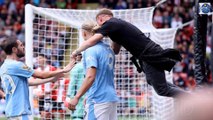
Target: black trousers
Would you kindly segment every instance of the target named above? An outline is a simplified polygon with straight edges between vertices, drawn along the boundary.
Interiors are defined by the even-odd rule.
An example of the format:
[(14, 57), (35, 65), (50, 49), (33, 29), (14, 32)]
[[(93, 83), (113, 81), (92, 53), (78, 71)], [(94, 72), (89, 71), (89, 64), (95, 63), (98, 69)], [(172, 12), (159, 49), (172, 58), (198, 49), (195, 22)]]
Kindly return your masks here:
[(154, 67), (150, 65), (145, 62), (143, 62), (143, 71), (144, 71), (146, 75), (147, 83), (152, 86), (153, 86), (154, 90), (156, 91), (158, 95), (163, 96), (171, 97), (175, 97), (181, 94), (187, 94), (187, 92), (186, 92), (177, 86), (166, 81), (165, 73), (164, 70), (161, 70)]

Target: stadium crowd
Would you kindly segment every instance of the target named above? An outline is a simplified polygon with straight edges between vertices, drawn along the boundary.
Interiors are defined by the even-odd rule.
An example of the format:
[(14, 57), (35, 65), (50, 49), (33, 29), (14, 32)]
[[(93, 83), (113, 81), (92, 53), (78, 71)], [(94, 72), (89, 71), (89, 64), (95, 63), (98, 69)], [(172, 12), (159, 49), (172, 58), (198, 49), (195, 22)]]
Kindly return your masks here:
[[(192, 36), (193, 36), (193, 24), (189, 24), (189, 25), (178, 31), (175, 38), (176, 48), (182, 53), (183, 60), (175, 66), (173, 71), (174, 73), (173, 82), (180, 87), (187, 90), (192, 90), (195, 88), (194, 67), (194, 44)], [(175, 28), (193, 20), (194, 14), (194, 0), (168, 0), (166, 2), (156, 8), (153, 18), (153, 25), (157, 28)], [(24, 31), (25, 33), (24, 24), (24, 10), (25, 0), (0, 0), (0, 42), (3, 35), (13, 36), (11, 35), (17, 36), (18, 40), (25, 41)], [(147, 7), (154, 6), (160, 1), (158, 0), (93, 0), (93, 2), (99, 3), (99, 8), (124, 9), (130, 9)], [(34, 5), (42, 7), (50, 8), (73, 9), (78, 9), (78, 0), (72, 1), (74, 0), (31, 0), (28, 2)], [(36, 50), (36, 46), (34, 46), (34, 51), (42, 52), (47, 55), (48, 60), (49, 59), (63, 60), (63, 57), (55, 58), (60, 54), (64, 54), (63, 47), (65, 41), (61, 39), (61, 46), (52, 46), (50, 47), (54, 48), (58, 47), (59, 51), (54, 51)], [(206, 63), (209, 82), (211, 85), (210, 64), (210, 52), (211, 42), (210, 32), (208, 32), (207, 42), (207, 46), (206, 48), (207, 52), (207, 56)], [(136, 81), (129, 81), (135, 83), (129, 87), (135, 90), (135, 95), (142, 94), (137, 92), (142, 86), (136, 83), (141, 83), (139, 79)], [(134, 76), (133, 72), (133, 68), (131, 69), (121, 71), (126, 77), (131, 78), (135, 77), (141, 78), (143, 77)], [(134, 99), (129, 98), (129, 101), (133, 101), (126, 106), (131, 106), (131, 110), (135, 111), (134, 107), (136, 106)], [(5, 58), (5, 55), (1, 49), (0, 51), (0, 63), (2, 63)], [(56, 63), (51, 63), (51, 65), (58, 67), (63, 63)], [(116, 84), (119, 85), (128, 85), (126, 83), (119, 83), (119, 79)], [(54, 58), (50, 58), (48, 55), (53, 53), (55, 54)], [(91, 1), (82, 0), (81, 3), (86, 3)], [(43, 38), (36, 38), (37, 40), (42, 42)], [(39, 26), (34, 26), (35, 28), (40, 29)], [(59, 35), (63, 37), (63, 32)], [(122, 94), (122, 89), (120, 89), (120, 94)], [(47, 38), (46, 41), (52, 41)], [(210, 27), (210, 21), (208, 25)], [(52, 42), (58, 42), (53, 40)], [(121, 80), (120, 80), (120, 82), (125, 82)], [(123, 98), (124, 100), (127, 98)]]

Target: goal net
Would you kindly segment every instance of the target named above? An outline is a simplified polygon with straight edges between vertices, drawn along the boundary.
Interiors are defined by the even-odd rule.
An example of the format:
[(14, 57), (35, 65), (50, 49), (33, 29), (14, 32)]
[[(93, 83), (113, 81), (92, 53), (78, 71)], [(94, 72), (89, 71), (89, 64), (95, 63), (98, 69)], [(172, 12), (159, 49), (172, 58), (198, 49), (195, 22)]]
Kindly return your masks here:
[[(95, 20), (95, 16), (98, 11), (96, 10), (76, 10), (56, 9), (35, 7), (30, 5), (26, 5), (25, 13), (26, 11), (26, 38), (25, 42), (26, 50), (26, 63), (30, 66), (42, 70), (52, 70), (62, 68), (69, 62), (71, 52), (77, 48), (82, 41), (80, 30), (80, 27), (83, 22), (87, 20)], [(120, 52), (116, 57), (115, 76), (115, 84), (119, 99), (119, 102), (117, 107), (118, 117), (119, 120), (170, 120), (171, 114), (173, 107), (173, 101), (171, 98), (161, 97), (156, 94), (152, 87), (147, 84), (144, 73), (139, 74), (130, 60), (131, 56), (123, 47)], [(59, 82), (51, 83), (31, 88), (30, 98), (32, 105), (33, 117), (43, 118), (44, 117), (63, 119), (71, 119), (73, 113), (66, 108), (63, 104), (66, 97), (67, 89), (69, 84), (72, 80), (69, 74)], [(154, 12), (155, 7), (151, 7), (147, 8), (135, 9), (127, 10), (113, 10), (114, 16), (130, 22), (139, 28), (149, 37), (164, 48), (172, 48), (174, 44), (174, 40), (176, 29), (155, 29), (152, 24), (153, 10)], [(172, 73), (166, 72), (166, 77), (168, 81), (172, 82)], [(47, 116), (43, 116), (39, 109), (45, 111)], [(43, 59), (41, 54), (45, 55)], [(55, 99), (53, 95), (57, 96)], [(54, 106), (57, 108), (53, 110)]]

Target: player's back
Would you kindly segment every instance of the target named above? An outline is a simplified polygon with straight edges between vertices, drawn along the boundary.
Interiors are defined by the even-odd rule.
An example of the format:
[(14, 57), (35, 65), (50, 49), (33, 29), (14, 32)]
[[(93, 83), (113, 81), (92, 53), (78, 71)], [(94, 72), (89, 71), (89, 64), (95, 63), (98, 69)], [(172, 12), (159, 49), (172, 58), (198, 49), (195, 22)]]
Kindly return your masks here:
[(138, 57), (145, 48), (148, 43), (152, 41), (151, 40), (145, 36), (143, 32), (138, 28), (132, 24), (121, 19), (115, 18), (111, 18), (102, 25), (102, 27), (96, 32), (103, 34), (104, 36), (108, 36), (112, 39), (111, 40), (121, 45), (126, 49), (133, 55)]
[(2, 86), (4, 91), (6, 95), (6, 109), (5, 107), (6, 116), (10, 117), (14, 116), (18, 116), (24, 114), (31, 114), (30, 110), (29, 95), (28, 83), (27, 78), (29, 78), (33, 73), (33, 71), (23, 63), (18, 61), (6, 59), (0, 69), (0, 74), (2, 81)]
[(96, 76), (95, 80), (93, 84), (89, 90), (87, 95), (88, 99), (87, 103), (96, 103), (111, 102), (115, 102), (118, 100), (115, 89), (114, 84), (114, 70), (115, 58), (114, 54), (109, 45), (104, 44), (103, 42), (100, 42), (95, 45), (95, 46), (88, 48), (85, 52), (83, 57), (84, 67), (85, 68), (87, 69), (91, 67), (95, 67), (96, 69)]

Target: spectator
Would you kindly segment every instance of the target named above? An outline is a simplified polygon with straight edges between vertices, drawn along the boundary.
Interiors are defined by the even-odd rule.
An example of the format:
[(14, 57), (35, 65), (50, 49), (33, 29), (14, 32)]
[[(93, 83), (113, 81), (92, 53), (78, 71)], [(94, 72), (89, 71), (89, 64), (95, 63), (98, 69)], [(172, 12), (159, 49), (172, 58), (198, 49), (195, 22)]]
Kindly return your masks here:
[(181, 17), (177, 14), (175, 14), (174, 18), (172, 18), (171, 26), (172, 28), (176, 28), (182, 25), (182, 18), (179, 18)]
[(107, 4), (106, 2), (108, 8), (112, 9), (115, 8), (116, 2), (113, 0), (108, 0)]
[(156, 27), (158, 28), (162, 28), (163, 21), (163, 17), (160, 11), (160, 10), (157, 9), (153, 19), (153, 23), (154, 22)]
[(57, 0), (56, 3), (56, 7), (59, 8), (64, 9), (66, 7), (66, 3), (65, 0)]
[(49, 8), (51, 6), (47, 4), (45, 0), (41, 0), (41, 4), (40, 2), (39, 6), (45, 8)]
[(116, 3), (115, 9), (126, 9), (127, 7), (126, 2), (122, 0), (118, 0), (117, 5)]
[(11, 1), (9, 4), (8, 11), (9, 14), (16, 13), (17, 13), (16, 5), (14, 1), (12, 0)]

